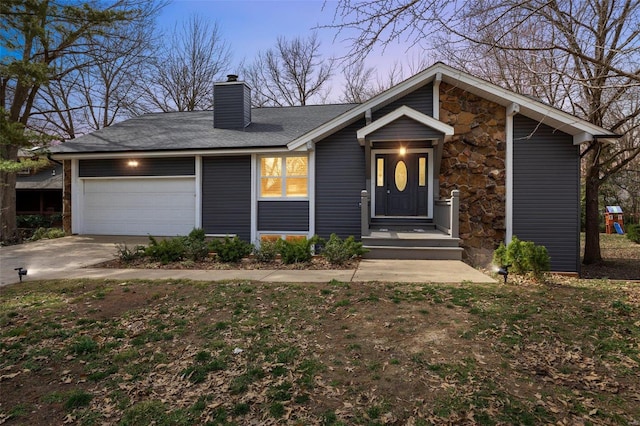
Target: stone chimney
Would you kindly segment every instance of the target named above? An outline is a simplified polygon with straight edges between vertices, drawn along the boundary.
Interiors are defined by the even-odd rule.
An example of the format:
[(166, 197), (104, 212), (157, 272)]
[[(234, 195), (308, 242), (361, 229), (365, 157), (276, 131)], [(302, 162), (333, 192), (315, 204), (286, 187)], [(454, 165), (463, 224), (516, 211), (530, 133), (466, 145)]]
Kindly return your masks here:
[(226, 82), (219, 82), (214, 84), (214, 128), (233, 129), (242, 129), (248, 126), (251, 122), (251, 89), (244, 81), (238, 81), (238, 76), (234, 74), (228, 74)]

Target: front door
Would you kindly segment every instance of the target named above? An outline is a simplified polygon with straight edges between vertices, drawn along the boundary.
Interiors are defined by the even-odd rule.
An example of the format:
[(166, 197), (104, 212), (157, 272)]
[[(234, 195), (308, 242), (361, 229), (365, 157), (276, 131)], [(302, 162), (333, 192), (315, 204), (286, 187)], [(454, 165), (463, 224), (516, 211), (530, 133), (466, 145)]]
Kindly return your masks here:
[(375, 157), (375, 216), (384, 216), (406, 217), (413, 216), (427, 216), (427, 163), (427, 153), (400, 154), (396, 153), (377, 153)]

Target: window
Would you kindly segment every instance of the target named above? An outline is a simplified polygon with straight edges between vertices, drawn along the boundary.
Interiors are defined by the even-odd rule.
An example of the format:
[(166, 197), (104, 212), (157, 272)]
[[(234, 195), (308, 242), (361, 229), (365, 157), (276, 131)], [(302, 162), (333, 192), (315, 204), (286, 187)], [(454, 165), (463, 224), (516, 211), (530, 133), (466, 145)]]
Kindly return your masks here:
[(377, 158), (377, 167), (376, 186), (380, 187), (384, 186), (384, 158)]
[(267, 241), (271, 242), (275, 242), (281, 239), (288, 241), (292, 241), (301, 240), (307, 238), (306, 234), (260, 234), (260, 241), (262, 242)]
[(303, 198), (308, 196), (308, 158), (305, 156), (282, 156), (280, 157), (262, 157), (260, 163), (260, 198)]

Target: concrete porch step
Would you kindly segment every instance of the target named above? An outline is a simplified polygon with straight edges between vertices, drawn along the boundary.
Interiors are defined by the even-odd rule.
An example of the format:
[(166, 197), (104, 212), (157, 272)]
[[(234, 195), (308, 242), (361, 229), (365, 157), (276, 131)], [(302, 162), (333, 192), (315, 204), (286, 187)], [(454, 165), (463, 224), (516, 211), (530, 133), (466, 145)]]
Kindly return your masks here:
[(459, 247), (460, 240), (458, 238), (428, 237), (415, 234), (407, 234), (399, 233), (398, 236), (379, 236), (374, 235), (361, 237), (364, 245), (375, 246), (411, 247)]
[(386, 245), (382, 246), (365, 244), (363, 247), (369, 250), (363, 257), (367, 259), (392, 259), (415, 260), (462, 260), (463, 249), (459, 247), (415, 247), (394, 246)]

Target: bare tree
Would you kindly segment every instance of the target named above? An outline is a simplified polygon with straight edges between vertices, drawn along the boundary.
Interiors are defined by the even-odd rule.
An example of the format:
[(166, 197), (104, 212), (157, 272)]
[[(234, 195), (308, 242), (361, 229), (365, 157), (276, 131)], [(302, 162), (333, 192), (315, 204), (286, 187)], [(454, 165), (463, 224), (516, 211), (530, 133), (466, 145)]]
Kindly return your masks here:
[(291, 40), (279, 36), (275, 48), (259, 53), (255, 61), (244, 70), (247, 80), (252, 87), (253, 101), (254, 106), (286, 106), (305, 105), (312, 101), (322, 103), (327, 97), (327, 85), (333, 73), (334, 62), (332, 58), (322, 58), (320, 52), (320, 43), (315, 32), (309, 37), (305, 39), (298, 37)]
[(223, 39), (217, 23), (211, 24), (203, 18), (193, 15), (181, 25), (175, 27), (168, 43), (164, 44), (157, 52), (148, 75), (142, 79), (141, 96), (145, 103), (144, 111), (190, 111), (211, 109), (213, 105), (213, 83), (229, 70), (231, 54), (229, 45)]
[(114, 0), (105, 2), (77, 4), (73, 2), (46, 0), (34, 0), (26, 2), (21, 0), (3, 0), (0, 4), (0, 43), (9, 53), (0, 59), (0, 240), (5, 241), (14, 238), (16, 231), (15, 202), (15, 173), (26, 165), (17, 161), (18, 149), (42, 143), (43, 139), (27, 131), (35, 104), (42, 88), (52, 81), (60, 80), (79, 67), (88, 66), (87, 62), (82, 61), (76, 66), (66, 59), (85, 57), (92, 46), (88, 41), (91, 36), (118, 37), (114, 30), (118, 23), (135, 21), (148, 13), (150, 3), (155, 9), (155, 4), (140, 0)]
[[(640, 108), (616, 107), (625, 104), (625, 96), (640, 85), (640, 3), (636, 0), (574, 0), (561, 2), (540, 0), (491, 0), (450, 2), (443, 0), (339, 0), (337, 9), (335, 29), (344, 34), (354, 30), (358, 35), (352, 39), (352, 57), (365, 56), (376, 45), (385, 45), (401, 39), (416, 44), (427, 44), (434, 32), (443, 31), (463, 48), (480, 50), (494, 57), (483, 61), (484, 75), (521, 93), (537, 96), (560, 108), (567, 110), (597, 125), (622, 133), (628, 130), (627, 123), (640, 116)], [(586, 196), (586, 243), (583, 261), (588, 264), (600, 261), (598, 191), (603, 182), (624, 168), (640, 154), (640, 141), (625, 135), (618, 144), (596, 139), (583, 145), (582, 155)], [(467, 62), (467, 67), (478, 68)]]
[(155, 13), (150, 13), (142, 19), (117, 25), (118, 38), (93, 35), (88, 37), (87, 42), (90, 47), (84, 57), (67, 57), (68, 67), (73, 69), (60, 79), (52, 81), (42, 89), (34, 105), (32, 116), (32, 127), (36, 127), (50, 134), (54, 134), (61, 139), (72, 139), (79, 135), (108, 126), (132, 115), (139, 100), (134, 94), (134, 90), (138, 83), (142, 70), (149, 59), (149, 53), (154, 40), (153, 33)]
[(342, 72), (345, 83), (344, 84), (341, 102), (350, 103), (362, 103), (374, 96), (377, 92), (374, 87), (375, 68), (371, 67), (366, 67), (364, 61), (362, 60), (344, 67)]

